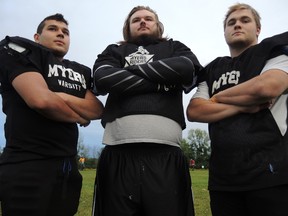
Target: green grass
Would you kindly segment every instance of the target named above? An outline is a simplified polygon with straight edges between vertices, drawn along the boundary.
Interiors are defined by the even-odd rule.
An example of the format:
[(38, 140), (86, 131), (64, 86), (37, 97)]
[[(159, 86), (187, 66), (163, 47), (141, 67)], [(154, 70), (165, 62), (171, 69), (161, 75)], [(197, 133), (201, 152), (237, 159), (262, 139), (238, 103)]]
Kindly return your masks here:
[(83, 177), (82, 189), (81, 194), (80, 202), (76, 216), (91, 216), (92, 208), (93, 196), (94, 188), (94, 184), (96, 173), (95, 169), (86, 169), (82, 171), (80, 171)]
[(193, 170), (195, 171), (190, 171), (190, 172), (192, 179), (192, 186), (194, 198), (194, 202), (195, 212), (196, 216), (211, 216), (210, 205), (209, 193), (207, 187), (208, 189), (208, 170)]
[[(196, 216), (211, 216), (211, 213), (209, 203), (209, 196), (207, 188), (208, 178), (208, 170), (195, 170), (190, 172), (192, 179), (192, 185), (194, 200), (195, 212)], [(83, 178), (83, 183), (79, 207), (76, 216), (91, 216), (93, 196), (94, 182), (96, 174), (96, 170), (91, 170), (85, 169), (87, 170), (81, 171)]]

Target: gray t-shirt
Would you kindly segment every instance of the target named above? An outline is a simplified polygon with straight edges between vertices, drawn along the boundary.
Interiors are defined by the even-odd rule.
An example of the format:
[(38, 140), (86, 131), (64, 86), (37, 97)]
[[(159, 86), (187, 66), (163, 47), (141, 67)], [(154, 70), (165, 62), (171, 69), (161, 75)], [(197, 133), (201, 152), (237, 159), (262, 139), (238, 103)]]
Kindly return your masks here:
[(175, 121), (165, 117), (154, 115), (149, 115), (132, 115), (119, 118), (112, 122), (106, 124), (103, 140), (103, 144), (110, 145), (115, 145), (133, 143), (154, 143), (170, 145), (179, 147), (182, 137), (182, 129), (180, 125)]

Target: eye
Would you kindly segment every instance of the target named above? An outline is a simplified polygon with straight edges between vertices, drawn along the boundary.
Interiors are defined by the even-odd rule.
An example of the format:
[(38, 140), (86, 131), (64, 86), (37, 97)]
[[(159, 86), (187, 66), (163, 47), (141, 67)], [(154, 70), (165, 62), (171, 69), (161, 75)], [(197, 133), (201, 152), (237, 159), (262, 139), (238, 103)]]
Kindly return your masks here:
[(152, 17), (148, 17), (147, 16), (146, 21), (153, 21), (153, 18)]
[(236, 21), (235, 19), (232, 19), (227, 22), (227, 26), (231, 26), (235, 25)]
[(51, 27), (53, 26), (47, 28), (49, 29), (47, 30), (52, 31), (57, 31), (57, 28), (55, 27)]
[(70, 34), (69, 30), (64, 30), (62, 31), (64, 35), (65, 33), (65, 35), (69, 36)]
[(243, 24), (244, 23), (248, 23), (251, 22), (251, 19), (248, 17), (246, 17), (242, 19)]
[(132, 20), (132, 23), (135, 23), (140, 21), (140, 19), (138, 18), (136, 18)]

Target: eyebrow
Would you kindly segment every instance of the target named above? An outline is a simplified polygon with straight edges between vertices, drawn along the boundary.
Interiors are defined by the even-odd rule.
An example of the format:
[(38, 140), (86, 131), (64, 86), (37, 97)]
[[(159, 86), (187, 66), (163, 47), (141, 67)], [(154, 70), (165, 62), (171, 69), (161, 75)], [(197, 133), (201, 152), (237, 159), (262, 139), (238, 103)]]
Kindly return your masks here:
[(238, 19), (242, 20), (240, 19), (247, 19), (245, 18), (253, 19), (249, 16), (246, 15), (242, 16), (239, 18), (232, 18), (228, 20), (227, 19), (227, 23), (231, 21), (233, 21)]
[[(148, 15), (143, 17), (146, 19), (149, 18), (154, 19), (156, 19), (152, 16)], [(134, 17), (131, 21), (135, 20), (140, 19), (140, 16), (136, 16), (138, 17)]]
[(65, 27), (62, 27), (64, 28), (57, 26), (59, 25), (50, 24), (52, 25), (48, 25), (47, 28), (51, 27), (64, 29), (66, 31), (69, 33), (70, 33), (69, 29)]

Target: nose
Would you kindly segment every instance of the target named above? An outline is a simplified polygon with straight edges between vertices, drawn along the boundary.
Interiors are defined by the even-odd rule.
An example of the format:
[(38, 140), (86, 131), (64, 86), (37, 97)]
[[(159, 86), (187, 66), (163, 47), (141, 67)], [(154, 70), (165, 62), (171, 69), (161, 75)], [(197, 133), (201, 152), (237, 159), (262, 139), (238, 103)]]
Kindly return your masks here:
[(59, 30), (57, 34), (57, 38), (58, 37), (64, 38), (64, 34), (62, 30)]
[(140, 21), (140, 25), (145, 25), (146, 23), (144, 18), (143, 17)]
[(234, 29), (238, 29), (241, 28), (241, 21), (238, 20), (235, 22)]

